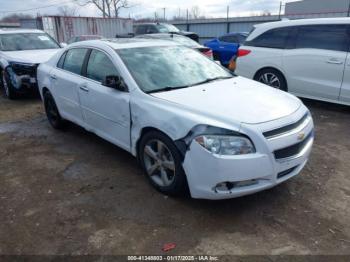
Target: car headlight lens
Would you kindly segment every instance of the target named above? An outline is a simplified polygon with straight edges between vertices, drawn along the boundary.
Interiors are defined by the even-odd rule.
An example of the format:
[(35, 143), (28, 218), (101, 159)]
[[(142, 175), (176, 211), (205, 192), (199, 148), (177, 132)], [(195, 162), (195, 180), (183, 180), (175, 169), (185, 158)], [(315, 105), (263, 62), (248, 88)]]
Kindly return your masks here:
[(256, 151), (254, 146), (251, 141), (247, 138), (242, 136), (231, 136), (209, 135), (203, 135), (195, 138), (195, 141), (209, 151), (214, 154), (223, 155), (239, 155), (255, 153)]

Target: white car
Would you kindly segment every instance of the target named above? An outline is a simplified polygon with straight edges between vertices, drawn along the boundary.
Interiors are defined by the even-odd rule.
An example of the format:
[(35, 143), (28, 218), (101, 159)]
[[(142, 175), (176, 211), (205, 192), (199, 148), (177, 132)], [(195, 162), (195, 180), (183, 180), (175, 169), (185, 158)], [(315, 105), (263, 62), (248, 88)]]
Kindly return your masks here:
[(269, 85), (292, 93), (298, 96), (341, 104), (350, 105), (350, 58), (349, 54), (350, 34), (350, 18), (326, 18), (324, 19), (310, 19), (274, 22), (270, 23), (256, 25), (254, 29), (248, 37), (244, 45), (240, 47), (238, 54), (236, 74), (265, 83)]
[(48, 119), (54, 128), (63, 128), (67, 120), (77, 124), (131, 153), (138, 159), (152, 185), (162, 192), (168, 194), (179, 194), (189, 188), (192, 198), (217, 199), (231, 198), (249, 194), (270, 188), (298, 174), (304, 167), (308, 159), (314, 139), (313, 122), (308, 110), (299, 99), (294, 96), (248, 79), (234, 76), (228, 71), (210, 59), (191, 49), (168, 41), (156, 40), (118, 39), (120, 40), (99, 40), (74, 43), (38, 68), (38, 80)]
[(25, 29), (0, 29), (0, 81), (2, 88), (3, 86), (5, 96), (10, 99), (16, 98), (18, 94), (29, 92), (37, 91), (36, 71), (39, 64), (48, 60), (61, 48), (59, 44), (45, 32), (39, 30)]

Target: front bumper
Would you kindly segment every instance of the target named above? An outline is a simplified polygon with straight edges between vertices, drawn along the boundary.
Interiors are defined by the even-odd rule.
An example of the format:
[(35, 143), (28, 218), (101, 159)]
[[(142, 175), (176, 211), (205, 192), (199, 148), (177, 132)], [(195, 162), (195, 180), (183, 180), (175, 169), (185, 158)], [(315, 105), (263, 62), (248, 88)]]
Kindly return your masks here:
[(6, 71), (8, 76), (8, 80), (9, 80), (11, 85), (16, 92), (21, 93), (33, 91), (38, 89), (37, 81), (36, 76), (36, 67), (29, 71), (29, 70), (21, 72), (22, 71), (18, 72), (19, 70), (16, 71), (10, 67), (8, 67)]
[[(214, 155), (205, 149), (195, 141), (192, 142), (185, 156), (183, 167), (186, 174), (191, 195), (193, 198), (210, 199), (215, 200), (233, 198), (251, 194), (271, 188), (299, 174), (307, 162), (311, 151), (314, 139), (313, 134), (313, 123), (310, 116), (307, 124), (302, 126), (300, 130), (294, 131), (271, 140), (266, 139), (262, 134), (259, 137), (261, 143), (258, 143), (257, 152), (253, 154), (233, 156), (224, 156)], [(276, 159), (274, 153), (276, 149), (292, 145), (296, 141), (298, 136), (302, 132), (310, 134), (307, 141), (296, 155), (283, 159)], [(228, 183), (230, 186), (226, 188), (220, 187), (224, 183)], [(252, 140), (255, 142), (256, 138)]]

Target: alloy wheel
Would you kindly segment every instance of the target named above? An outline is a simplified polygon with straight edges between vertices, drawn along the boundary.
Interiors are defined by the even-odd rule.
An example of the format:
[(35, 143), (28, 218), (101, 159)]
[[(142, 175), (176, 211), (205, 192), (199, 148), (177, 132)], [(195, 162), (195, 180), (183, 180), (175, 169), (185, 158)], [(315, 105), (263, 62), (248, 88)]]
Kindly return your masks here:
[(279, 78), (273, 73), (264, 73), (259, 77), (258, 81), (275, 88), (280, 89), (281, 85)]
[(147, 142), (144, 148), (143, 153), (143, 159), (147, 174), (152, 180), (155, 183), (159, 186), (164, 187), (168, 186), (172, 184), (175, 178), (175, 162), (170, 150), (163, 142), (157, 139), (154, 139)]

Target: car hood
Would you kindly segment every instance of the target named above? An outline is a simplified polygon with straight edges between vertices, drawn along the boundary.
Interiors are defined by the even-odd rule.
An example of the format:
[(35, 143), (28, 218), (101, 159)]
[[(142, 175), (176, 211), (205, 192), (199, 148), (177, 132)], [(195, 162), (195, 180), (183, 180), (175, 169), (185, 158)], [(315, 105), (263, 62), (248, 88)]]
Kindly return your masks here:
[(275, 89), (252, 80), (241, 77), (236, 77), (228, 80), (221, 80), (202, 85), (165, 92), (153, 93), (153, 96), (159, 98), (178, 104), (187, 109), (217, 120), (222, 120), (228, 122), (236, 121), (241, 123), (256, 124), (275, 120), (289, 115), (296, 111), (302, 104), (300, 100), (294, 96), (282, 91)]
[(7, 60), (10, 61), (20, 62), (27, 63), (42, 63), (47, 61), (55, 54), (62, 49), (56, 48), (58, 49), (48, 49), (34, 50), (14, 51), (3, 52), (6, 57)]

